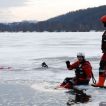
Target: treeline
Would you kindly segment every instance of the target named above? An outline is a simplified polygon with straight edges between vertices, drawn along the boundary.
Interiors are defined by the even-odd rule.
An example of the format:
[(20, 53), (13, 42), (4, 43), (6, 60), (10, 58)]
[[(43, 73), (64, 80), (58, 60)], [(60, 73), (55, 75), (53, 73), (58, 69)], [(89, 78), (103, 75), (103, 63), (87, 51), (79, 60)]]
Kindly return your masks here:
[(35, 26), (37, 26), (36, 30), (39, 31), (52, 31), (50, 32), (55, 31), (89, 31), (93, 30), (98, 31), (104, 30), (104, 28), (101, 22), (100, 21), (100, 17), (104, 15), (106, 15), (106, 5), (104, 6), (102, 6), (93, 8), (89, 8), (84, 10), (80, 10), (72, 12), (70, 12), (66, 14), (56, 17), (50, 19), (46, 21), (44, 21), (37, 23), (37, 25)]
[(36, 23), (34, 22), (35, 23), (28, 21), (23, 21), (21, 22), (6, 23), (0, 23), (0, 32), (6, 32), (4, 31), (13, 32), (19, 32), (20, 31), (24, 32), (31, 31), (29, 32), (35, 31)]
[(55, 31), (60, 32), (65, 31), (67, 32), (72, 31), (76, 32), (77, 31), (92, 31), (92, 30), (96, 31), (100, 31), (104, 30), (104, 28), (101, 22), (100, 21), (100, 17), (104, 15), (106, 15), (106, 5), (98, 7), (97, 7), (85, 9), (80, 10), (67, 13), (67, 14), (62, 15), (49, 19), (45, 21), (41, 21), (36, 23), (26, 21), (22, 22), (17, 22), (5, 24), (6, 23), (0, 23), (0, 31), (2, 32), (6, 31), (13, 32), (24, 31), (22, 32), (31, 31), (29, 32), (36, 31), (40, 32), (47, 31), (51, 32)]

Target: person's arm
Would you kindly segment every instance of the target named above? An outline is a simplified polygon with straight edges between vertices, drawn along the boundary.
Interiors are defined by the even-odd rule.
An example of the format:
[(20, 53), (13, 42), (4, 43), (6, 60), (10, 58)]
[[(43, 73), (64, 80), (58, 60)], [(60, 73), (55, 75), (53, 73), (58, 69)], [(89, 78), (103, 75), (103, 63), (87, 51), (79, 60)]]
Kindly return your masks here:
[(68, 70), (71, 70), (77, 68), (79, 65), (79, 61), (76, 62), (72, 64), (70, 64), (70, 61), (66, 61), (66, 65)]
[(87, 78), (87, 80), (90, 80), (92, 76), (92, 68), (90, 63), (86, 63), (86, 64), (83, 69), (85, 71)]

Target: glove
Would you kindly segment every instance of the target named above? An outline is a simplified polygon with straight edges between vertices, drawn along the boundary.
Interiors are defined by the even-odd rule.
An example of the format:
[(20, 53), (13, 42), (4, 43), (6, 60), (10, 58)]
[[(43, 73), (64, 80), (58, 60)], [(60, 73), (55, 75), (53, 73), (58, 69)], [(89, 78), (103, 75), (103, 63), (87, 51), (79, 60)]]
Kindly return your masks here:
[(68, 69), (70, 66), (70, 61), (66, 61), (66, 65)]
[(70, 63), (70, 61), (66, 61), (66, 65), (69, 65)]

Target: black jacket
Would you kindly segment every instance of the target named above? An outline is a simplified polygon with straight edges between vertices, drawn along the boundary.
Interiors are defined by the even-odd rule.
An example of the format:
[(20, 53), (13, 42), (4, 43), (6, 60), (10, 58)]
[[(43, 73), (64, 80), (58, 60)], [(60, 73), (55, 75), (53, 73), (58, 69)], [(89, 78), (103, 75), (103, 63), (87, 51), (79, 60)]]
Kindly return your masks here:
[(101, 48), (103, 53), (106, 53), (106, 31), (105, 31), (102, 36), (102, 41)]

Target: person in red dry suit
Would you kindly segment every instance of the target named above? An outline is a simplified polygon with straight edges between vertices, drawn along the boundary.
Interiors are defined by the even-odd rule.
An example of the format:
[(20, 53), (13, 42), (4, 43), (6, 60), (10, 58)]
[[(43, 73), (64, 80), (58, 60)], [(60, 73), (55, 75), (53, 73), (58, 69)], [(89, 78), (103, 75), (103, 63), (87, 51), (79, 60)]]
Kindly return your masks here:
[(86, 61), (85, 56), (83, 53), (79, 53), (78, 52), (77, 57), (78, 60), (72, 64), (70, 64), (70, 61), (66, 61), (66, 65), (68, 69), (68, 70), (72, 70), (75, 69), (75, 77), (70, 77), (72, 78), (68, 77), (70, 78), (64, 78), (66, 79), (62, 82), (64, 83), (62, 83), (58, 86), (69, 89), (73, 88), (74, 85), (88, 85), (90, 80), (92, 76), (92, 69), (91, 65), (89, 61)]

